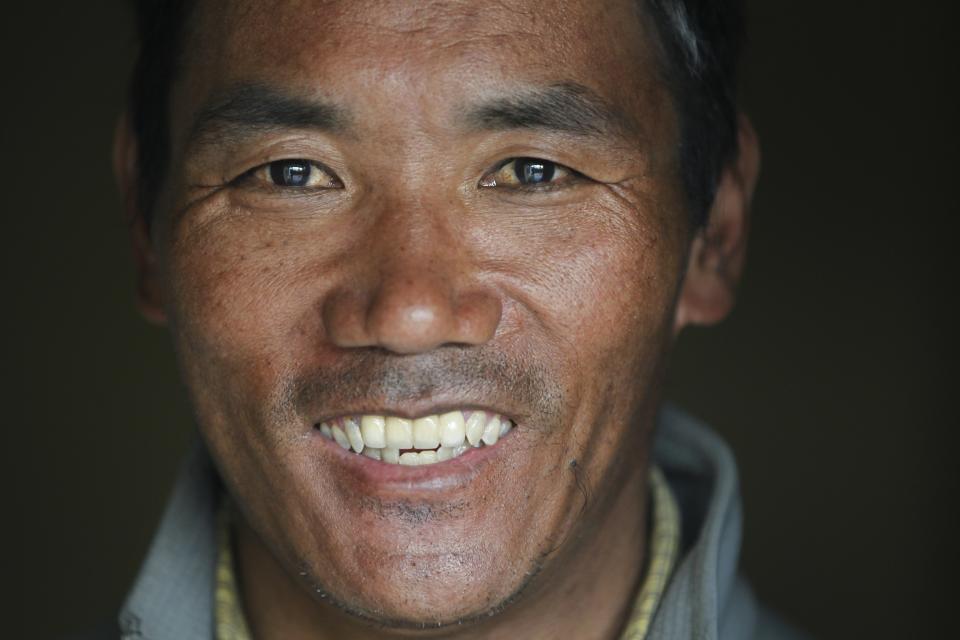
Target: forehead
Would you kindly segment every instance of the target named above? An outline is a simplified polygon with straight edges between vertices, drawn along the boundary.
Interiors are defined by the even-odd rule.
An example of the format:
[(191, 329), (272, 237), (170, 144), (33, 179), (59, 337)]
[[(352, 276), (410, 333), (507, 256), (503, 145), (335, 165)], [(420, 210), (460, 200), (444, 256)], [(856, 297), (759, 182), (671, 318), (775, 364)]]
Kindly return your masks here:
[(574, 0), (544, 3), (533, 0), (507, 2), (372, 0), (201, 0), (191, 23), (185, 57), (190, 92), (196, 96), (238, 83), (261, 82), (303, 90), (316, 89), (348, 101), (379, 95), (428, 97), (437, 103), (453, 97), (499, 91), (513, 84), (546, 85), (559, 82), (578, 82), (616, 103), (630, 102), (656, 82), (653, 47), (635, 0)]

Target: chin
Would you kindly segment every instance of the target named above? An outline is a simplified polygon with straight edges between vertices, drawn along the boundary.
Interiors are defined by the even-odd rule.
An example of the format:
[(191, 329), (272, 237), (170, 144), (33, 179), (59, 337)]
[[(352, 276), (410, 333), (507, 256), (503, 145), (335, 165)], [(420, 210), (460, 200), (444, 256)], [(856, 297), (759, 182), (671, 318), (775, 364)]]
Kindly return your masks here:
[(475, 556), (465, 563), (462, 554), (444, 556), (407, 558), (383, 567), (377, 574), (364, 576), (352, 582), (361, 586), (357, 592), (341, 593), (326, 587), (321, 578), (309, 571), (304, 579), (314, 598), (331, 604), (358, 619), (377, 627), (397, 629), (436, 629), (473, 623), (502, 612), (519, 597), (538, 570), (537, 566), (505, 576), (491, 571), (490, 562), (481, 556)]

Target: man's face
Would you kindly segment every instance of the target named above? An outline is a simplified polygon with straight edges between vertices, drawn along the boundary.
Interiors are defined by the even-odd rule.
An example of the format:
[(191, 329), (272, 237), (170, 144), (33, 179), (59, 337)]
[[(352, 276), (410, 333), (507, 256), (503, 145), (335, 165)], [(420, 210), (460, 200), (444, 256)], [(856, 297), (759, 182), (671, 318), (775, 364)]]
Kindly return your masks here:
[[(657, 73), (651, 32), (630, 0), (550, 3), (396, 2), (209, 2), (192, 15), (181, 75), (172, 91), (172, 161), (151, 237), (158, 265), (156, 309), (168, 320), (203, 437), (247, 522), (291, 576), (356, 613), (381, 620), (446, 623), (491, 612), (569, 561), (611, 517), (618, 493), (645, 468), (649, 434), (690, 236), (677, 165), (677, 125), (669, 96)], [(321, 431), (368, 417), (367, 454), (377, 442), (376, 416), (411, 420), (461, 411), (500, 416), (515, 426), (493, 445), (469, 446), (458, 458), (417, 466), (394, 464), (344, 449)], [(398, 445), (398, 455), (432, 448)]]

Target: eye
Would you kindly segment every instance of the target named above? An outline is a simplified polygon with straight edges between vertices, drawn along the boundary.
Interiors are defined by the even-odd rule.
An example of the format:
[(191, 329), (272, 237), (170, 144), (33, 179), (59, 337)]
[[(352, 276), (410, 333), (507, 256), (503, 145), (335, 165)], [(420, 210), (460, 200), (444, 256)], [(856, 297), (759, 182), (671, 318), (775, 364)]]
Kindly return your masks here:
[(257, 168), (252, 171), (252, 177), (263, 182), (275, 187), (289, 189), (331, 189), (342, 188), (343, 184), (333, 172), (315, 162), (302, 159), (285, 159), (268, 163)]
[(551, 161), (535, 158), (515, 158), (507, 161), (496, 170), (485, 175), (480, 182), (480, 187), (535, 187), (539, 185), (557, 184), (568, 181), (578, 175), (572, 170)]

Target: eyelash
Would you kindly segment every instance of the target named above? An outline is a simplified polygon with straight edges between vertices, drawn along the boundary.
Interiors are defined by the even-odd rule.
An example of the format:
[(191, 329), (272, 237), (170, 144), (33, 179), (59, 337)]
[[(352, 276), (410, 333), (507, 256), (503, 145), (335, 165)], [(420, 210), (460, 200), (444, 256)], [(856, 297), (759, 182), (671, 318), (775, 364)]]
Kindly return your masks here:
[[(566, 188), (586, 177), (583, 174), (562, 164), (546, 159), (527, 156), (509, 158), (501, 162), (492, 170), (488, 172), (481, 178), (479, 188), (497, 188), (506, 189), (513, 192), (537, 192), (554, 191)], [(519, 180), (518, 170), (521, 165), (547, 165), (550, 174), (545, 182), (510, 184), (498, 184), (496, 176), (511, 164), (516, 164), (512, 172), (513, 176)], [(488, 181), (492, 184), (483, 184)]]
[[(258, 188), (267, 189), (285, 195), (313, 194), (319, 191), (326, 191), (343, 188), (343, 183), (336, 173), (324, 165), (318, 162), (301, 158), (287, 158), (272, 161), (258, 165), (241, 174), (231, 181), (232, 185), (239, 186), (256, 181)], [(283, 164), (292, 165), (306, 165), (309, 169), (305, 181), (313, 178), (312, 172), (318, 172), (329, 177), (329, 182), (335, 183), (331, 186), (319, 187), (292, 185), (278, 185), (274, 180), (273, 172), (278, 166)], [(269, 177), (257, 177), (260, 172), (267, 172)]]

